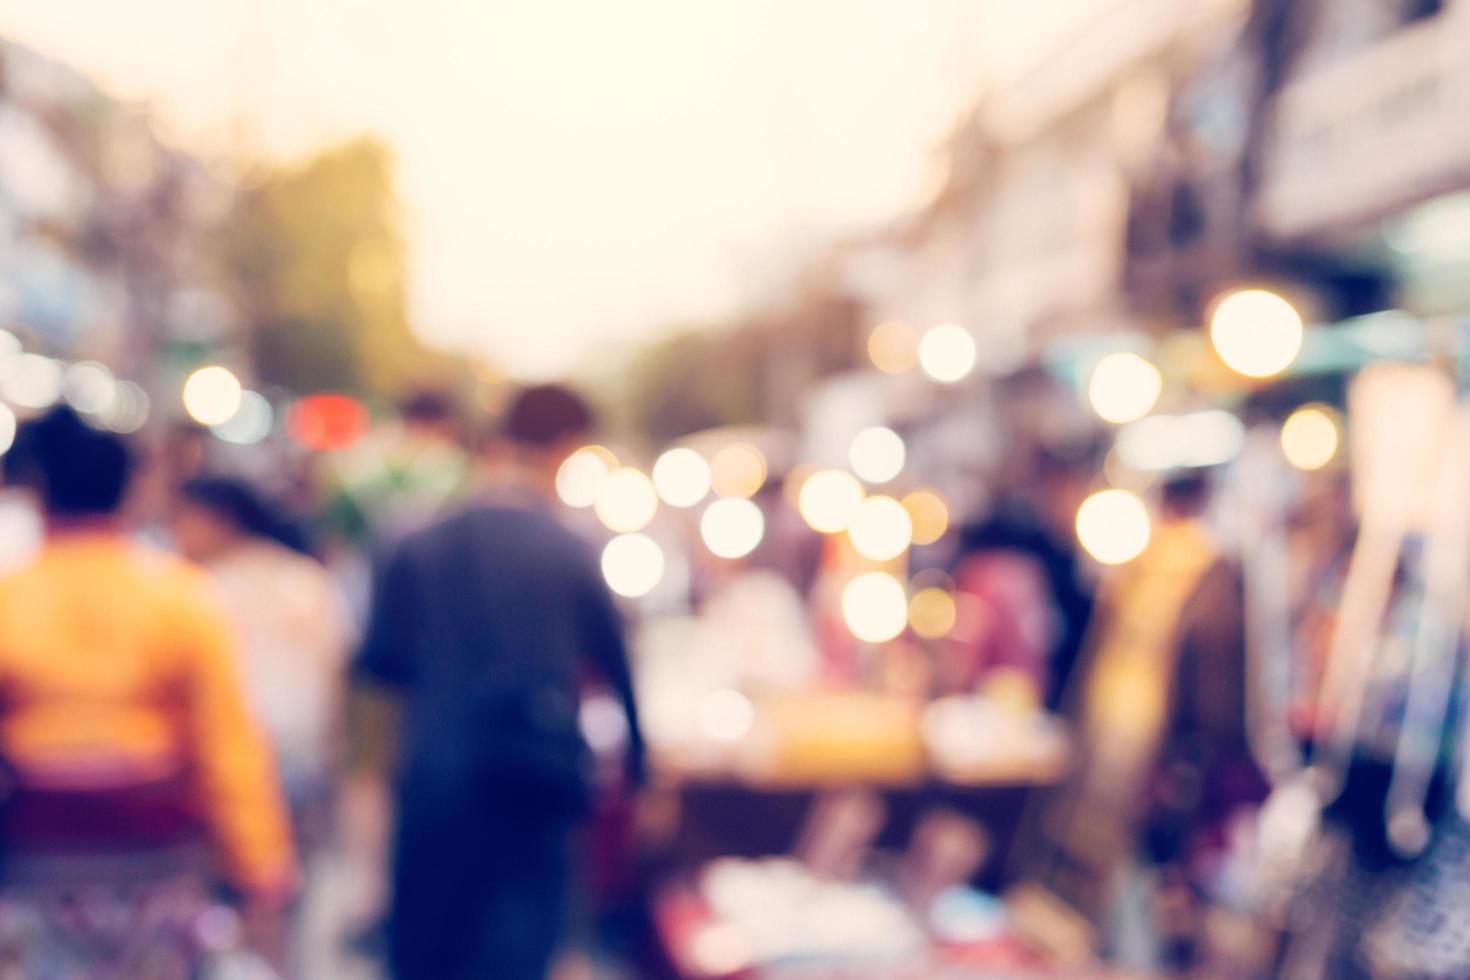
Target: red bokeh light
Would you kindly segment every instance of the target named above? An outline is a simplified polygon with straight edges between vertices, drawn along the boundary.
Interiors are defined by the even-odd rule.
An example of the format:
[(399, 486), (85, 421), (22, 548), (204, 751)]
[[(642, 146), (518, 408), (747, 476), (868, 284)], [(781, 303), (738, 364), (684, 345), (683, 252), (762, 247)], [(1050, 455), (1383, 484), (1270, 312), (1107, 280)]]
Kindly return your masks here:
[(286, 430), (290, 438), (304, 448), (315, 451), (326, 451), (343, 449), (355, 443), (367, 432), (370, 420), (366, 407), (354, 398), (341, 394), (319, 394), (302, 398), (293, 405), (286, 420)]

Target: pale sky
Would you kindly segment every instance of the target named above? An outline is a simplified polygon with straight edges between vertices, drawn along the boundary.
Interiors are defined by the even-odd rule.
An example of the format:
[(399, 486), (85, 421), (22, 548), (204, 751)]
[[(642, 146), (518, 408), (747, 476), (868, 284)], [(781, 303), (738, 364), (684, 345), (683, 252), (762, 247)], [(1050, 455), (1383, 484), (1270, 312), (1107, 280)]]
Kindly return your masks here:
[(411, 255), (413, 317), (422, 335), (441, 345), (487, 355), (522, 376), (550, 376), (684, 322), (715, 318), (755, 301), (761, 289), (815, 243), (895, 216), (921, 202), (935, 181), (935, 146), (955, 116), (988, 80), (1013, 76), (1073, 16), (1101, 0), (539, 0), (0, 0), (0, 32), (86, 72), (113, 95), (151, 107), (169, 141), (207, 156), (241, 150), (286, 160), (364, 130), (382, 136), (396, 152)]

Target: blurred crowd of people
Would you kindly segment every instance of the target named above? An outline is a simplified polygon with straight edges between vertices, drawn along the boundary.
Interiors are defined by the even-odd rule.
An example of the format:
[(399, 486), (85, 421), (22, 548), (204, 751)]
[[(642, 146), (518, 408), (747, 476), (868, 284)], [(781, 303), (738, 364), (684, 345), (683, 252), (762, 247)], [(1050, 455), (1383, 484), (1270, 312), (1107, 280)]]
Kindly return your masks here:
[(366, 867), (339, 939), (385, 955), (394, 977), (543, 977), (559, 945), (570, 876), (572, 831), (589, 806), (590, 758), (578, 726), (578, 690), (587, 669), (603, 678), (627, 713), (629, 782), (642, 781), (642, 750), (621, 621), (590, 550), (554, 517), (552, 481), (562, 458), (589, 439), (593, 415), (570, 390), (546, 386), (520, 392), (496, 427), (467, 452), (449, 401), (428, 393), (405, 404), (401, 426), (381, 434), (391, 465), (366, 474), (342, 457), (312, 493), (322, 502), (311, 515), (238, 476), (209, 472), (200, 442), (187, 432), (150, 458), (63, 407), (24, 422), (5, 461), (7, 513), (19, 528), (34, 507), (38, 533), (8, 537), (10, 572), (0, 579), (0, 761), (0, 973), (29, 977), (193, 977), (224, 962), (244, 976), (305, 976), (303, 909), (323, 850), (346, 849)]
[[(1119, 882), (1146, 880), (1147, 964), (1180, 972), (1226, 961), (1240, 976), (1259, 972), (1274, 953), (1235, 941), (1221, 910), (1261, 917), (1258, 813), (1283, 807), (1297, 769), (1328, 751), (1342, 699), (1329, 690), (1331, 652), (1359, 536), (1342, 474), (1322, 474), (1281, 527), (1283, 620), (1291, 654), (1277, 730), (1266, 731), (1248, 648), (1251, 543), (1227, 547), (1209, 470), (1178, 470), (1157, 485), (1158, 519), (1143, 552), (1097, 583), (1075, 546), (1074, 519), (1096, 476), (1097, 451), (1038, 449), (1014, 456), (980, 508), (910, 556), (913, 581), (944, 580), (953, 618), (921, 644), (920, 621), (892, 642), (860, 645), (838, 617), (844, 541), (795, 521), (783, 473), (772, 472), (756, 496), (770, 533), (741, 560), (690, 559), (682, 601), (702, 626), (674, 637), (673, 659), (701, 665), (705, 693), (640, 677), (641, 714), (623, 618), (594, 547), (607, 533), (582, 527), (558, 500), (558, 472), (594, 439), (594, 413), (566, 387), (519, 390), (486, 430), (467, 438), (452, 400), (422, 393), (355, 447), (307, 458), (315, 470), (244, 477), (211, 461), (210, 444), (189, 430), (147, 453), (62, 407), (26, 420), (4, 460), (5, 569), (0, 589), (0, 976), (189, 978), (225, 962), (245, 976), (318, 976), (323, 943), (401, 978), (546, 977), (561, 953), (588, 855), (578, 840), (609, 774), (629, 794), (647, 779), (644, 727), (672, 696), (685, 715), (714, 690), (719, 739), (751, 709), (744, 695), (818, 688), (893, 693), (912, 702), (976, 699), (1019, 717), (1060, 716), (1072, 742), (1067, 773), (1033, 794), (1008, 856), (1010, 879), (1037, 882), (1095, 925), (1124, 917), (1131, 903)], [(1384, 817), (1411, 672), (1402, 668), (1367, 685), (1362, 717), (1383, 722), (1353, 743), (1323, 815), (1353, 841), (1349, 895), (1367, 896), (1410, 828)], [(1389, 642), (1418, 628), (1408, 619), (1424, 589), (1413, 552), (1397, 561), (1384, 600)], [(327, 936), (307, 906), (335, 861), (351, 868)], [(1427, 771), (1428, 818), (1445, 821), (1450, 745), (1433, 745)], [(1355, 962), (1342, 922), (1368, 920), (1342, 907), (1337, 935), (1315, 938), (1328, 962)], [(1087, 945), (1128, 960), (1128, 928), (1111, 926)], [(588, 720), (588, 680), (600, 685), (619, 717)], [(659, 624), (651, 616), (639, 637), (657, 659)], [(1310, 932), (1283, 910), (1276, 924), (1283, 934)]]

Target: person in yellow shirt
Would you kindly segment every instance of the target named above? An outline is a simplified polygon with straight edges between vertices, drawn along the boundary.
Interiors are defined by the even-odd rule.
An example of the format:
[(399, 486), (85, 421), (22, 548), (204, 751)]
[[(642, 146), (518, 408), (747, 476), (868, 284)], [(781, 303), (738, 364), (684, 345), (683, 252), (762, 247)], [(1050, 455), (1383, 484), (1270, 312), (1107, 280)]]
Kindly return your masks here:
[(45, 544), (32, 562), (0, 580), (0, 756), (9, 777), (0, 805), (0, 960), (24, 976), (193, 976), (201, 959), (197, 923), (212, 876), (236, 887), (255, 920), (286, 902), (295, 884), (295, 863), (286, 815), (269, 750), (248, 711), (229, 624), (203, 571), (134, 543), (118, 517), (133, 465), (122, 440), (91, 428), (68, 409), (58, 409), (23, 425), (5, 462), (7, 480), (35, 492), (46, 518)]

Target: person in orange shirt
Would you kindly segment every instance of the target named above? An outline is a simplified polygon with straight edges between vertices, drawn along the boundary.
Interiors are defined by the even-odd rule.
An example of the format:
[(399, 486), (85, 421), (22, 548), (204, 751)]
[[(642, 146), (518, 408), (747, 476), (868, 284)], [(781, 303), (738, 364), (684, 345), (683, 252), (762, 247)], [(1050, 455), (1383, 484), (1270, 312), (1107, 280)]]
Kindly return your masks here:
[(36, 493), (47, 520), (45, 545), (30, 563), (0, 581), (0, 757), (10, 778), (0, 808), (0, 960), (26, 976), (194, 976), (202, 959), (197, 926), (212, 876), (238, 889), (253, 922), (267, 921), (295, 887), (295, 862), (286, 814), (268, 746), (249, 715), (228, 618), (217, 604), (205, 574), (184, 562), (135, 544), (124, 532), (118, 514), (132, 470), (130, 453), (120, 438), (92, 429), (68, 409), (58, 409), (23, 425), (5, 462), (7, 479)]

